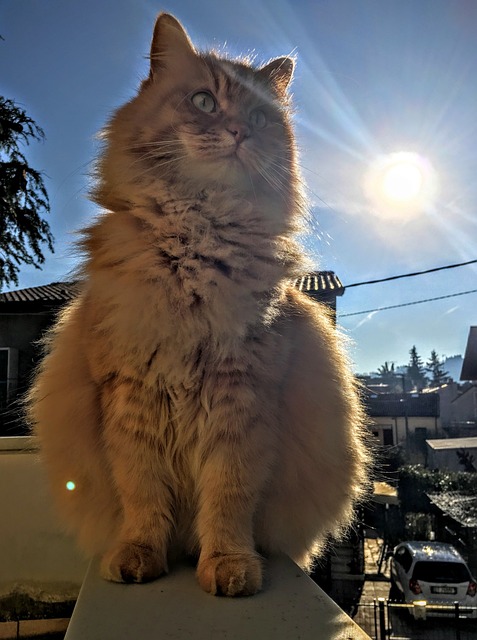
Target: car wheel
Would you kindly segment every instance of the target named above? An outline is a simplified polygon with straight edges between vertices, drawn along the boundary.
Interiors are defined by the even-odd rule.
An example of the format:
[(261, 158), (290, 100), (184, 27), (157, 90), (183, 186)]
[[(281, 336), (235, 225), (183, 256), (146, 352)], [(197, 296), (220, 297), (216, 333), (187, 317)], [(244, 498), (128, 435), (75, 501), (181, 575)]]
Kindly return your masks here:
[(391, 581), (390, 589), (389, 594), (389, 600), (392, 601), (400, 603), (403, 601), (403, 595), (399, 589), (394, 581)]

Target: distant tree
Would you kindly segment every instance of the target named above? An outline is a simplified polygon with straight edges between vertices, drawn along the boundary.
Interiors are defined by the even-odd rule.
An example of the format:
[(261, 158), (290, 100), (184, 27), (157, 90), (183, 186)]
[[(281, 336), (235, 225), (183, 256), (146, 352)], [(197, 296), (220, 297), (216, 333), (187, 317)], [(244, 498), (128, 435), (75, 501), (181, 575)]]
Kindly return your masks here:
[(423, 362), (421, 358), (418, 354), (415, 344), (410, 351), (410, 361), (407, 367), (407, 375), (410, 380), (417, 390), (420, 391), (427, 386), (427, 379), (425, 373), (425, 368)]
[(29, 145), (32, 139), (40, 141), (44, 139), (44, 131), (13, 101), (0, 96), (0, 290), (9, 283), (18, 284), (18, 275), (21, 264), (32, 265), (38, 269), (45, 259), (40, 245), (44, 244), (53, 253), (53, 238), (49, 225), (42, 216), (50, 211), (48, 196), (41, 173), (30, 167), (24, 155), (20, 149), (20, 145)]
[(474, 464), (474, 456), (470, 452), (462, 449), (456, 451), (456, 456), (457, 454), (459, 464), (463, 466), (465, 472), (470, 472), (475, 473), (477, 470)]
[(385, 360), (384, 364), (379, 367), (377, 371), (378, 376), (381, 378), (384, 384), (388, 385), (391, 391), (395, 391), (399, 384), (399, 380), (398, 376), (395, 371), (394, 363), (389, 363)]
[(430, 357), (426, 364), (426, 370), (430, 373), (431, 379), (431, 384), (434, 386), (439, 386), (449, 381), (449, 376), (448, 372), (444, 371), (443, 366), (443, 362), (439, 358), (436, 351), (432, 349)]

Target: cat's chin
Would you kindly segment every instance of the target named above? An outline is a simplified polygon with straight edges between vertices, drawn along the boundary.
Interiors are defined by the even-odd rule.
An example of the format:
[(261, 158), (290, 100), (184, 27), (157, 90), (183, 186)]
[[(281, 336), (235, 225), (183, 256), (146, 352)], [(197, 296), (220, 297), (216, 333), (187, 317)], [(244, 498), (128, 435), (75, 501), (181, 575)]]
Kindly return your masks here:
[(215, 184), (219, 186), (224, 186), (242, 190), (251, 188), (253, 170), (248, 168), (244, 162), (235, 154), (210, 161), (210, 160), (198, 159), (193, 162), (186, 162), (181, 168), (181, 173), (189, 179), (194, 179), (202, 185), (207, 184)]

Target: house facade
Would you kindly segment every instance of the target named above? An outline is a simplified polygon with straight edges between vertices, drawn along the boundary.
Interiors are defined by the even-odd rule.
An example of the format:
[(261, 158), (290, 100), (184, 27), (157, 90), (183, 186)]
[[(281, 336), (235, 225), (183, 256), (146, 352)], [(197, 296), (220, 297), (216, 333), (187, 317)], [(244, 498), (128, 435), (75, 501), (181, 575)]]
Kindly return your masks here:
[(383, 447), (399, 446), (408, 460), (415, 463), (424, 461), (426, 448), (425, 441), (430, 438), (436, 438), (445, 436), (441, 428), (440, 417), (439, 395), (435, 393), (386, 393), (378, 394), (368, 391), (364, 399), (370, 421), (369, 429)]
[(427, 467), (430, 469), (435, 469), (454, 472), (463, 471), (473, 472), (477, 471), (477, 437), (458, 437), (460, 438), (430, 439), (426, 441), (427, 449)]
[(51, 325), (62, 306), (74, 298), (76, 289), (73, 283), (52, 283), (52, 284), (0, 294), (0, 436), (8, 436), (23, 435), (26, 431), (19, 407), (19, 400), (28, 387), (34, 369), (40, 357), (41, 349), (39, 342), (40, 338)]

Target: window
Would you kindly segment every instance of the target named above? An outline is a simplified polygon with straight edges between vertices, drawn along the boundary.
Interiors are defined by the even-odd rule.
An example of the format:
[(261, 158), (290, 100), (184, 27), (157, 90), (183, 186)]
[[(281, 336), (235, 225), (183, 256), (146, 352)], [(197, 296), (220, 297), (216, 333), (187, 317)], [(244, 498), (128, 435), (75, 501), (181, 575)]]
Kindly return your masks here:
[(421, 561), (416, 563), (413, 573), (413, 579), (434, 583), (463, 583), (470, 581), (470, 575), (468, 570), (464, 564), (456, 562), (432, 561)]
[(18, 353), (17, 349), (5, 347), (0, 349), (0, 408), (5, 408), (7, 405), (17, 387), (18, 377)]
[(415, 434), (416, 440), (421, 441), (426, 439), (427, 437), (427, 428), (425, 427), (416, 427), (415, 430)]
[(403, 568), (407, 572), (411, 566), (412, 562), (412, 557), (410, 552), (405, 548), (399, 548), (395, 555), (395, 559)]
[(393, 433), (392, 426), (373, 425), (372, 432), (373, 436), (375, 436), (379, 441), (381, 445), (386, 446), (392, 446), (394, 443)]

